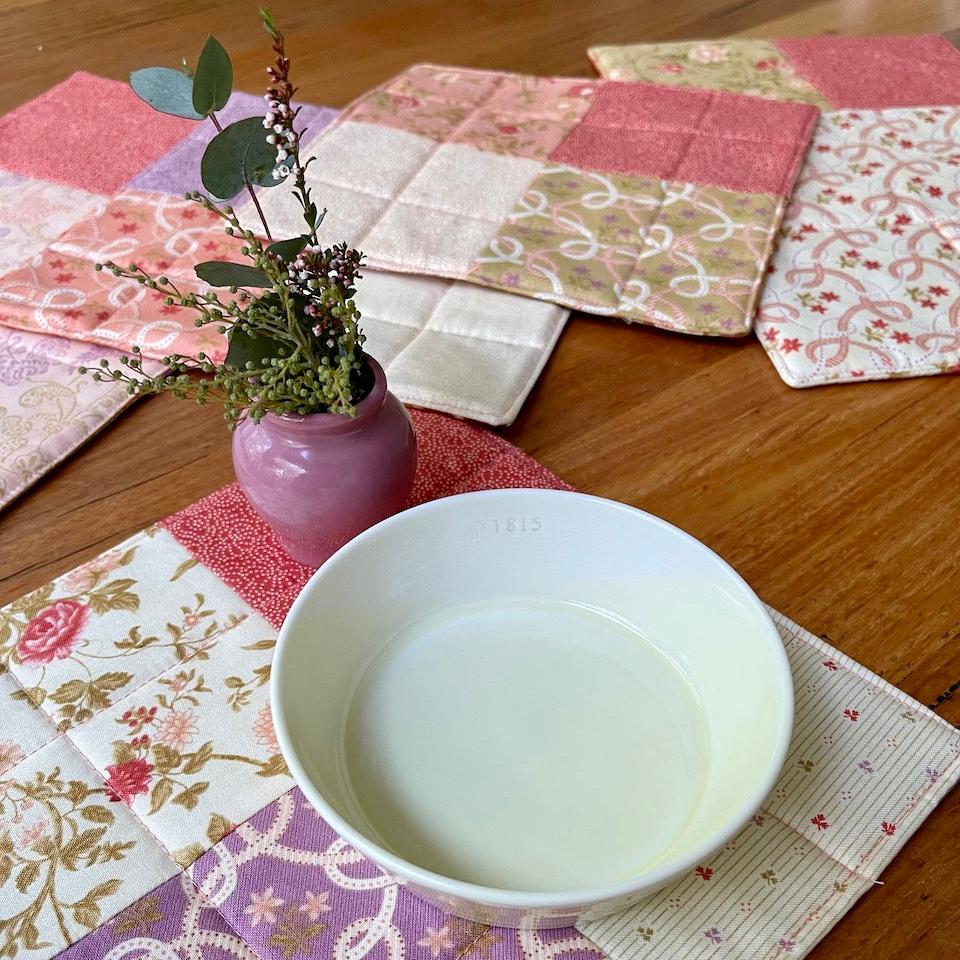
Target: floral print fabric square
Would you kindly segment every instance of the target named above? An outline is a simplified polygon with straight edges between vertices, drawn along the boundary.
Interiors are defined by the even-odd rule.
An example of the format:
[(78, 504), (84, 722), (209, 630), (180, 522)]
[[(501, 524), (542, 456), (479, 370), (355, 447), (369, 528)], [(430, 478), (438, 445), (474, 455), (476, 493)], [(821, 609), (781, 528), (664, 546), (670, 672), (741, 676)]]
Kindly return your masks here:
[[(92, 345), (67, 339), (0, 327), (0, 490), (0, 509), (68, 455), (133, 400), (122, 385), (97, 384), (88, 376), (77, 373), (79, 365), (94, 365), (107, 351)], [(143, 366), (155, 374), (163, 368), (160, 363), (147, 360)]]
[(829, 108), (829, 103), (816, 88), (796, 72), (774, 43), (770, 40), (737, 38), (732, 40), (659, 43), (593, 47), (587, 52), (601, 76), (614, 80), (628, 80), (720, 90), (769, 99), (808, 103), (821, 108)]
[(96, 263), (111, 259), (125, 266), (135, 263), (154, 275), (167, 275), (185, 294), (202, 288), (193, 271), (194, 264), (205, 259), (229, 259), (235, 255), (237, 243), (224, 235), (219, 219), (192, 202), (161, 195), (128, 191), (109, 200), (101, 211), (75, 224), (29, 263), (0, 277), (0, 324), (73, 338), (125, 350), (138, 344), (146, 356), (158, 359), (175, 352), (194, 354), (201, 350), (218, 359), (225, 355), (225, 339), (210, 327), (196, 328), (191, 310), (166, 304), (162, 293), (94, 268)]
[(960, 221), (954, 200), (960, 188), (960, 107), (835, 112), (823, 116), (788, 210), (758, 314), (757, 333), (781, 376), (792, 386), (801, 387), (832, 382), (960, 372)]
[(471, 270), (470, 279), (507, 289), (523, 290), (571, 305), (589, 304), (591, 310), (687, 333), (729, 335), (746, 333), (783, 202), (777, 198), (645, 178), (582, 172), (570, 167), (550, 167), (529, 185), (515, 209)]

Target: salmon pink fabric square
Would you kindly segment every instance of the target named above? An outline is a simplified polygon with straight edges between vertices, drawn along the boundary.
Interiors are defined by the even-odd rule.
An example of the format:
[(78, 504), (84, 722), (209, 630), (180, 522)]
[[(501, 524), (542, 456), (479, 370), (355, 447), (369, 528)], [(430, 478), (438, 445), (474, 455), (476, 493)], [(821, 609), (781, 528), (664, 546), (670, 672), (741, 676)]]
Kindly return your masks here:
[(0, 167), (19, 174), (58, 182), (100, 194), (112, 194), (176, 144), (194, 129), (196, 122), (159, 113), (138, 98), (127, 84), (83, 72), (79, 72), (0, 119)]
[(551, 155), (550, 160), (584, 169), (691, 182), (745, 192), (787, 195), (800, 164), (819, 111), (807, 104), (782, 103), (718, 91), (634, 83), (609, 82), (599, 85), (588, 113)]
[(940, 34), (925, 34), (913, 36), (863, 36), (857, 37), (823, 36), (782, 39), (775, 43), (792, 65), (796, 73), (814, 85), (835, 108), (882, 108), (908, 106), (960, 104), (960, 53)]
[(165, 304), (162, 292), (149, 290), (132, 280), (114, 277), (108, 270), (95, 271), (95, 264), (110, 259), (125, 267), (136, 264), (154, 276), (165, 275), (185, 294), (202, 288), (192, 269), (199, 260), (234, 259), (238, 242), (225, 236), (217, 218), (191, 201), (129, 191), (110, 200), (102, 211), (77, 223), (27, 264), (0, 277), (0, 324), (88, 341), (124, 351), (138, 344), (146, 356), (159, 359), (174, 352), (195, 355), (200, 349), (218, 359), (225, 354), (225, 339), (211, 327), (196, 328), (192, 310)]

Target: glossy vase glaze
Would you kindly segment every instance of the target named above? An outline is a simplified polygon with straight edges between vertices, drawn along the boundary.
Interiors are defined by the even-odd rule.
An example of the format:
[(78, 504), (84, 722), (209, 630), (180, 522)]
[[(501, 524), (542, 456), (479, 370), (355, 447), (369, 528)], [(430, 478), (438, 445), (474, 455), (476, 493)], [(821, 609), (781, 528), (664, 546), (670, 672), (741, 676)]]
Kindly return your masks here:
[(358, 533), (404, 508), (412, 486), (416, 464), (416, 439), (410, 419), (402, 404), (387, 390), (386, 378), (380, 365), (370, 357), (366, 359), (375, 377), (370, 393), (358, 404), (356, 416), (320, 413), (303, 417), (267, 414), (258, 424), (243, 419), (233, 434), (233, 460), (237, 479), (256, 512), (271, 526), (291, 558), (315, 568)]

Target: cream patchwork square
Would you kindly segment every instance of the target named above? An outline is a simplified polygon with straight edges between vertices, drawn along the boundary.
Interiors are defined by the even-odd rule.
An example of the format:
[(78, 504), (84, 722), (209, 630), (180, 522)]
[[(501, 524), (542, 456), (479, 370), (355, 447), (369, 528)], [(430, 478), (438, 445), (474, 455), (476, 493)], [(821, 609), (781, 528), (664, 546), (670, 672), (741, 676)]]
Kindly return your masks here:
[(544, 167), (543, 163), (528, 158), (508, 156), (484, 151), (463, 144), (445, 144), (439, 146), (402, 192), (402, 202), (457, 214), (463, 217), (488, 221), (494, 229), (508, 216), (525, 188)]
[[(106, 779), (183, 867), (187, 865), (226, 833), (232, 824), (241, 822), (293, 786), (277, 744), (268, 703), (269, 677), (276, 631), (256, 614), (222, 634), (209, 660), (195, 659), (168, 669), (73, 732), (74, 741)], [(127, 789), (124, 772), (133, 763), (144, 772), (132, 789)]]
[[(12, 949), (28, 960), (47, 960), (177, 873), (177, 865), (98, 775), (66, 736), (60, 736), (6, 772), (0, 784), (0, 918), (5, 922), (0, 930), (0, 950)], [(146, 773), (141, 765), (132, 765), (118, 774), (126, 789), (135, 786)]]
[[(433, 408), (503, 423), (513, 419), (548, 356), (542, 349), (488, 340), (480, 351), (474, 338), (438, 332), (427, 328), (392, 362), (391, 373), (403, 386), (404, 395), (414, 403), (428, 403)], [(498, 380), (506, 380), (516, 385), (513, 394), (492, 397), (489, 384)], [(425, 375), (428, 363), (431, 373)], [(491, 405), (499, 400), (500, 406)]]
[[(151, 528), (0, 610), (0, 650), (15, 678), (62, 730), (84, 723), (140, 685), (179, 661), (203, 657), (222, 631), (250, 614), (249, 607), (173, 538), (161, 528)], [(0, 710), (7, 710), (8, 695)]]

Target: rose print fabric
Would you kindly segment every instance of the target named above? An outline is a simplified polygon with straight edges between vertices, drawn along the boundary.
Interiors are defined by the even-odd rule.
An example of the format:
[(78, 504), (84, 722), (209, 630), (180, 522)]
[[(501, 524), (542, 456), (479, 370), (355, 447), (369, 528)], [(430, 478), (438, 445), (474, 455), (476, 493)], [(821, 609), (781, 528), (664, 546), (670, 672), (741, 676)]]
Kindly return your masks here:
[(858, 108), (870, 109), (960, 103), (960, 56), (950, 35), (927, 34), (912, 36), (820, 36), (772, 40), (744, 39), (593, 47), (588, 53), (601, 76), (616, 80), (642, 80), (664, 84), (688, 85), (748, 94), (771, 99), (810, 103), (825, 109)]
[(786, 215), (779, 244), (762, 297), (757, 319), (757, 334), (785, 382), (797, 387), (833, 382), (960, 372), (960, 224), (955, 201), (960, 192), (960, 107), (933, 107), (868, 111), (846, 111), (824, 114)]
[[(462, 279), (538, 299), (694, 334), (742, 335), (750, 329), (751, 313), (783, 207), (818, 112), (810, 104), (784, 103), (675, 86), (549, 78), (421, 65), (409, 69), (353, 103), (305, 149), (315, 160), (308, 173), (340, 235), (365, 252), (371, 265), (385, 270)], [(297, 226), (288, 188), (279, 187), (261, 198), (269, 219), (289, 232)], [(245, 227), (258, 230), (258, 217), (248, 201), (238, 208)]]
[[(297, 957), (325, 960), (591, 960), (602, 948), (611, 958), (713, 956), (721, 949), (744, 957), (803, 956), (870, 885), (960, 775), (958, 732), (910, 698), (776, 613), (798, 690), (794, 743), (777, 787), (741, 835), (679, 882), (625, 913), (577, 931), (519, 932), (466, 923), (423, 905), (335, 836), (291, 785), (277, 748), (266, 695), (274, 631), (310, 571), (284, 558), (269, 530), (233, 484), (2, 610), (2, 655), (10, 670), (0, 675), (0, 796), (0, 946), (32, 960), (46, 960), (68, 945), (67, 960), (114, 960), (150, 956), (171, 960), (292, 960)], [(541, 465), (493, 434), (441, 414), (413, 411), (422, 453), (413, 501), (497, 486), (566, 486)]]

